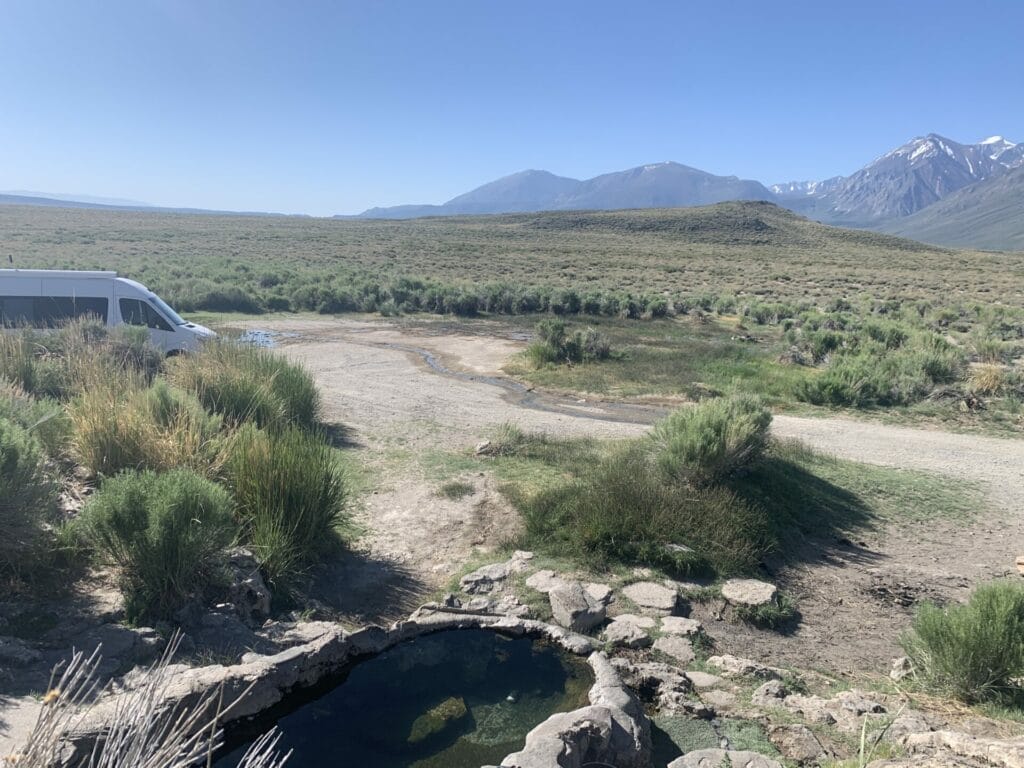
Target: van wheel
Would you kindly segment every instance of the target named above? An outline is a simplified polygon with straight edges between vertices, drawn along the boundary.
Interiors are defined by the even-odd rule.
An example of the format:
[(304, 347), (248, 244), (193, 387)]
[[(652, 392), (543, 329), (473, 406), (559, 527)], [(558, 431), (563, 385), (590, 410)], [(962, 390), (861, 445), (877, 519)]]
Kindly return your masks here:
[(166, 352), (166, 358), (170, 358), (179, 356), (184, 354), (184, 351), (180, 349), (176, 349)]

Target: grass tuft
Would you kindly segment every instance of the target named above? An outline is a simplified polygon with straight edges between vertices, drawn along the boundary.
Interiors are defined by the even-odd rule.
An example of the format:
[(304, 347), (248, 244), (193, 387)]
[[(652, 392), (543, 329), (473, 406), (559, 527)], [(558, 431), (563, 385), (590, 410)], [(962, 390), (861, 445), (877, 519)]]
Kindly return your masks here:
[(175, 385), (195, 393), (208, 410), (222, 415), (228, 424), (234, 427), (250, 421), (261, 427), (280, 429), (292, 424), (308, 431), (317, 428), (320, 416), (320, 396), (311, 375), (303, 368), (268, 350), (225, 341), (207, 343), (199, 353), (176, 357), (169, 366), (169, 379)]
[(278, 432), (267, 432), (246, 424), (231, 438), (226, 471), (243, 537), (250, 545), (271, 581), (286, 582), (296, 577), (323, 552), (339, 541), (339, 529), (347, 520), (348, 486), (332, 449), (319, 438), (291, 426)]

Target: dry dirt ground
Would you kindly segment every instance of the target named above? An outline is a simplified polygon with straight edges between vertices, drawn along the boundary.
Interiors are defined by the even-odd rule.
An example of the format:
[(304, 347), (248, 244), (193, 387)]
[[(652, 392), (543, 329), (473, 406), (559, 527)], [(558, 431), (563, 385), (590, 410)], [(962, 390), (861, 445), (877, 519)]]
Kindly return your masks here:
[[(523, 347), (523, 340), (503, 333), (500, 326), (481, 325), (481, 335), (450, 332), (443, 326), (404, 325), (399, 321), (339, 319), (295, 319), (251, 324), (276, 332), (280, 349), (310, 367), (323, 391), (327, 418), (348, 426), (347, 438), (357, 445), (375, 488), (357, 514), (364, 530), (357, 562), (323, 578), (324, 598), (356, 619), (389, 618), (402, 613), (422, 596), (446, 583), (466, 562), (498, 546), (517, 529), (516, 514), (487, 477), (474, 478), (475, 493), (457, 502), (438, 497), (436, 480), (429, 480), (410, 457), (440, 450), (468, 452), (504, 421), (556, 434), (614, 438), (641, 435), (657, 412), (548, 396), (515, 387), (502, 377), (501, 366)], [(842, 672), (881, 671), (898, 652), (897, 637), (907, 624), (917, 599), (961, 600), (975, 584), (1011, 572), (1016, 554), (1024, 552), (1024, 441), (923, 430), (836, 418), (818, 419), (778, 415), (772, 428), (780, 436), (800, 438), (816, 450), (851, 460), (945, 474), (981, 488), (990, 506), (973, 520), (891, 524), (858, 534), (856, 541), (815, 543), (821, 549), (801, 565), (786, 567), (769, 574), (797, 598), (803, 619), (797, 630), (786, 636), (731, 625), (714, 634), (721, 650), (798, 666)]]

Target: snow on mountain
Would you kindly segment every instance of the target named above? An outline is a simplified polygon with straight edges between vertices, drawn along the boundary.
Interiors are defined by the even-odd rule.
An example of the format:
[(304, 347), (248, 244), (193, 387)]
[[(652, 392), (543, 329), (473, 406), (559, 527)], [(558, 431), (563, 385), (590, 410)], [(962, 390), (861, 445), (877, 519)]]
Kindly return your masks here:
[(868, 223), (876, 220), (910, 215), (969, 185), (1002, 175), (1009, 170), (1024, 165), (1024, 148), (997, 135), (977, 144), (961, 144), (935, 133), (914, 139), (892, 150), (853, 174), (841, 180), (831, 189), (819, 195), (826, 218), (836, 221)]

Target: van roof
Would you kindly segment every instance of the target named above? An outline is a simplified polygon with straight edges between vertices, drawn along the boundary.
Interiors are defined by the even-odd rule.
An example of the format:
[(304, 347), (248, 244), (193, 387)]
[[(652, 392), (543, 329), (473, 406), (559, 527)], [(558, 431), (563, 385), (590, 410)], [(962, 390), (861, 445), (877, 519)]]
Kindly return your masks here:
[(75, 277), (86, 278), (102, 278), (111, 279), (117, 277), (117, 271), (96, 271), (62, 270), (18, 269), (0, 269), (0, 277), (52, 277), (71, 278)]

